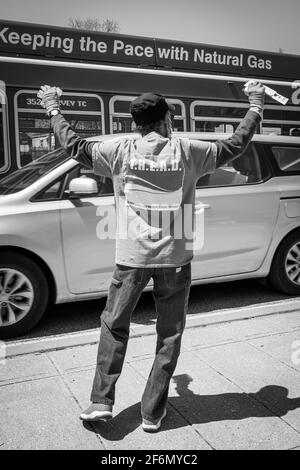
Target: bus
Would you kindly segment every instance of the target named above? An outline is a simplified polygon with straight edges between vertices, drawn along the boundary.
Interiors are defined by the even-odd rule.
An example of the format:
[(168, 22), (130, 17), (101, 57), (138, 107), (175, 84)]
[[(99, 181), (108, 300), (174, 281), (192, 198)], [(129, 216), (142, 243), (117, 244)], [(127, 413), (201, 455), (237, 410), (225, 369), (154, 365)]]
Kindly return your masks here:
[(150, 91), (164, 95), (175, 107), (174, 130), (181, 131), (232, 133), (246, 113), (248, 101), (242, 90), (244, 83), (250, 79), (257, 79), (289, 98), (287, 105), (283, 106), (267, 97), (263, 121), (257, 133), (293, 136), (300, 136), (300, 56), (160, 39), (88, 31), (25, 23), (0, 20), (0, 178), (46, 153), (55, 149), (58, 145), (50, 125), (50, 121), (37, 98), (37, 92), (42, 84), (58, 85), (64, 92), (61, 98), (61, 108), (77, 133), (83, 137), (132, 132), (135, 128), (129, 110), (129, 104), (139, 94)]

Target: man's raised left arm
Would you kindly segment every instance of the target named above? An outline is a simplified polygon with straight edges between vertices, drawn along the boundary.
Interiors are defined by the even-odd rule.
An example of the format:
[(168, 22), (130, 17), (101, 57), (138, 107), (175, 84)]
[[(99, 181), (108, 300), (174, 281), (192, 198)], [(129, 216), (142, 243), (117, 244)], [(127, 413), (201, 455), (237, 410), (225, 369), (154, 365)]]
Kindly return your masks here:
[[(232, 136), (225, 140), (217, 140), (216, 142), (206, 143), (193, 141), (195, 159), (196, 171), (198, 177), (211, 173), (216, 169), (235, 159), (245, 151), (251, 140), (258, 126), (262, 119), (265, 94), (264, 86), (258, 82), (253, 82), (249, 87), (247, 93), (250, 105), (249, 109), (245, 116)], [(197, 147), (201, 150), (203, 158), (197, 158)]]

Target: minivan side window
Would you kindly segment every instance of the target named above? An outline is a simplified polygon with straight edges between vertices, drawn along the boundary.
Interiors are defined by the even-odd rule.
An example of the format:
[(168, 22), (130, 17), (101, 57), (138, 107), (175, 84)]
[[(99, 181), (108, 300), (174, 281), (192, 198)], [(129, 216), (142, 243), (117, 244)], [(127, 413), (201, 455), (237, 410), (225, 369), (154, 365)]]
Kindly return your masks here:
[(65, 175), (58, 180), (54, 183), (50, 185), (47, 187), (33, 198), (32, 197), (32, 202), (47, 201), (52, 201), (59, 200), (61, 197), (62, 187), (65, 179)]
[(272, 147), (272, 151), (276, 161), (281, 171), (289, 173), (296, 172), (300, 172), (300, 147), (290, 147), (279, 146), (275, 147)]
[(212, 174), (206, 175), (199, 179), (197, 185), (198, 188), (208, 187), (231, 186), (236, 186), (259, 183), (263, 181), (263, 177), (258, 155), (254, 146), (255, 145), (250, 145), (244, 153), (229, 163), (216, 169)]
[(111, 179), (107, 177), (100, 176), (95, 174), (92, 169), (88, 169), (78, 165), (77, 167), (61, 177), (60, 179), (55, 182), (51, 184), (38, 194), (31, 200), (34, 202), (47, 201), (51, 201), (60, 200), (61, 198), (65, 199), (69, 198), (67, 190), (69, 184), (72, 179), (81, 177), (86, 176), (95, 180), (97, 184), (98, 188), (98, 193), (89, 197), (106, 196), (113, 195), (114, 191), (113, 187), (113, 183)]

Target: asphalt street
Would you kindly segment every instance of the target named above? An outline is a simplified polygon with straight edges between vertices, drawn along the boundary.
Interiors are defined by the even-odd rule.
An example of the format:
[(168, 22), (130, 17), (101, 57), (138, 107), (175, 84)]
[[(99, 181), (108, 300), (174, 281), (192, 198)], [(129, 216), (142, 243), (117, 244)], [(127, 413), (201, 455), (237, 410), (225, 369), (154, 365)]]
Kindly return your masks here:
[[(235, 282), (192, 286), (189, 305), (189, 316), (201, 313), (207, 313), (223, 309), (245, 307), (270, 302), (274, 302), (292, 298), (279, 292), (267, 285), (263, 285), (257, 280), (247, 280)], [(21, 338), (39, 338), (39, 337), (76, 332), (97, 328), (100, 324), (100, 316), (105, 306), (106, 298), (102, 298), (91, 301), (77, 302), (52, 306), (35, 329), (27, 335)], [(154, 304), (151, 292), (144, 292), (141, 298), (132, 317), (132, 325), (150, 325), (154, 323), (156, 317)]]

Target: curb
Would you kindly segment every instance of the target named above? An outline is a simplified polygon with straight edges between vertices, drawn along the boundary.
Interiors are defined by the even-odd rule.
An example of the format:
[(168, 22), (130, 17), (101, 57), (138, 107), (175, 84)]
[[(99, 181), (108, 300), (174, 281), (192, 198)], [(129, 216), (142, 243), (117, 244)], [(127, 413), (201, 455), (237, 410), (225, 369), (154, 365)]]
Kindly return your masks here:
[[(187, 317), (186, 325), (186, 329), (197, 328), (206, 326), (267, 316), (295, 312), (300, 314), (300, 297), (292, 300), (266, 303), (248, 307), (226, 309), (205, 313), (199, 313)], [(99, 328), (87, 330), (76, 333), (70, 333), (59, 335), (55, 335), (36, 339), (20, 340), (5, 343), (6, 356), (7, 358), (16, 356), (62, 349), (90, 344), (97, 344), (99, 340)], [(130, 327), (130, 338), (136, 338), (144, 336), (156, 335), (156, 323), (149, 325), (135, 325)]]

